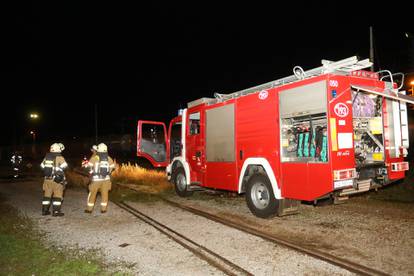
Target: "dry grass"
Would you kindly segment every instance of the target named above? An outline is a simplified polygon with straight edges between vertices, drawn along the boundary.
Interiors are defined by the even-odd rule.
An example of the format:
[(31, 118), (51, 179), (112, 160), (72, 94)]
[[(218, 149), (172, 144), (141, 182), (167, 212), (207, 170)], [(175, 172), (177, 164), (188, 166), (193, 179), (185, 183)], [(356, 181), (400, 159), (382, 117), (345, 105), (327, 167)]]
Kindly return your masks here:
[(135, 164), (133, 165), (129, 163), (117, 167), (115, 171), (112, 174), (112, 179), (114, 183), (119, 183), (124, 184), (133, 185), (135, 190), (146, 193), (160, 193), (165, 191), (171, 188), (171, 184), (167, 180), (165, 173), (160, 171), (152, 170), (145, 169)]
[[(117, 184), (121, 187), (125, 187), (140, 192), (143, 194), (159, 194), (171, 190), (172, 185), (167, 180), (165, 172), (161, 171), (151, 170), (143, 168), (135, 164), (133, 165), (129, 163), (127, 164), (117, 165), (117, 166), (111, 177), (114, 189)], [(90, 181), (86, 172), (84, 172), (80, 169), (74, 169), (74, 170), (66, 172), (66, 177), (69, 186), (76, 187), (87, 187)]]

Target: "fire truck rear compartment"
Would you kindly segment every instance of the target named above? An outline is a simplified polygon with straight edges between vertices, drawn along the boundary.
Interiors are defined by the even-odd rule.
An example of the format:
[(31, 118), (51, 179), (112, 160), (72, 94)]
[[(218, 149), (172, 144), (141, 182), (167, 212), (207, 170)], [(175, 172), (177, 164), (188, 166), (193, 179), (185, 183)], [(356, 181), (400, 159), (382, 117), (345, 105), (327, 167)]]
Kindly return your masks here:
[(326, 113), (320, 113), (316, 114), (308, 114), (310, 115), (291, 117), (282, 119), (282, 151), (283, 161), (288, 162), (326, 162), (328, 159), (328, 146), (326, 138), (327, 122)]
[[(353, 91), (352, 99), (353, 123), (354, 147), (356, 168), (358, 173), (358, 180), (355, 186), (359, 191), (362, 185), (365, 191), (370, 188), (366, 180), (374, 179), (374, 182), (382, 184), (386, 175), (386, 170), (384, 164), (385, 157), (384, 148), (383, 108), (383, 98), (377, 95), (374, 95)], [(361, 186), (359, 185), (359, 181), (363, 181)]]

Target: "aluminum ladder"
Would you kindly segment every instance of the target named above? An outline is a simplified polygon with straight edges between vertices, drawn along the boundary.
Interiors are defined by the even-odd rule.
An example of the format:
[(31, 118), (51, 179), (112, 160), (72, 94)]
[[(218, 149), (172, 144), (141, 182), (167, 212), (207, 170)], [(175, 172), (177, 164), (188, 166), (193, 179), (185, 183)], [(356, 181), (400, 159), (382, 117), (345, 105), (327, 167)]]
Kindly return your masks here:
[(361, 70), (369, 67), (373, 64), (367, 59), (359, 61), (356, 55), (351, 57), (337, 61), (321, 60), (322, 66), (312, 69), (305, 71), (299, 66), (295, 66), (293, 69), (293, 75), (276, 80), (263, 84), (228, 94), (213, 93), (215, 97), (218, 101), (222, 101), (235, 98), (246, 95), (266, 89), (272, 88), (290, 83), (308, 78), (324, 74), (336, 72), (342, 74), (348, 74), (353, 71), (357, 70)]

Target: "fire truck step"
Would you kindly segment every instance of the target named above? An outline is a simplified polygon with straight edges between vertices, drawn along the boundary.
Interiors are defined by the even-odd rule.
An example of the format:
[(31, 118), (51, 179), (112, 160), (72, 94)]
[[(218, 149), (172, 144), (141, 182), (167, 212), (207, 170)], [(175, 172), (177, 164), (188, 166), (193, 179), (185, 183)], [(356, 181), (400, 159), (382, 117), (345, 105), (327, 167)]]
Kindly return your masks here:
[(333, 204), (337, 205), (338, 204), (342, 204), (346, 202), (349, 198), (348, 196), (336, 196), (338, 197), (334, 197), (334, 199)]
[(200, 186), (199, 187), (199, 183), (191, 183), (188, 190), (191, 191), (205, 191), (206, 189)]
[(371, 179), (367, 179), (365, 180), (361, 180), (357, 181), (357, 183), (356, 188), (352, 187), (353, 188), (348, 188), (343, 190), (339, 193), (339, 197), (351, 195), (351, 194), (362, 193), (370, 190), (371, 186)]

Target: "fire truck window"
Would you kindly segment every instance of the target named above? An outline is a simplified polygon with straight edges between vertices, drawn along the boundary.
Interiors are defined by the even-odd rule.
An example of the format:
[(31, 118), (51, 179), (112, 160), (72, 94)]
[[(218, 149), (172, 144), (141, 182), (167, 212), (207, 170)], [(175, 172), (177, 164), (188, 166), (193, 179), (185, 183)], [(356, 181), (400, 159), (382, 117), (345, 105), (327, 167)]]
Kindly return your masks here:
[(235, 108), (234, 104), (228, 104), (222, 106), (206, 110), (206, 121), (205, 134), (206, 148), (206, 162), (234, 162), (235, 160)]
[(300, 116), (285, 118), (281, 119), (281, 138), (282, 160), (284, 162), (328, 162), (328, 148), (327, 125), (327, 118), (326, 113), (321, 113), (304, 116)]
[(281, 121), (281, 144), (282, 162), (300, 162), (304, 163), (311, 162), (328, 162), (328, 155), (327, 118), (327, 104), (326, 81), (324, 80), (285, 90), (279, 93), (279, 109)]
[(170, 156), (171, 160), (175, 157), (180, 156), (181, 154), (182, 147), (181, 142), (181, 123), (177, 123), (173, 125), (172, 125), (170, 141)]
[(200, 133), (200, 112), (198, 112), (189, 115), (189, 119), (190, 135), (196, 135)]
[(141, 128), (142, 133), (141, 146), (141, 150), (149, 155), (154, 158), (155, 161), (160, 162), (165, 161), (166, 155), (165, 134), (163, 125), (147, 124), (143, 124)]

